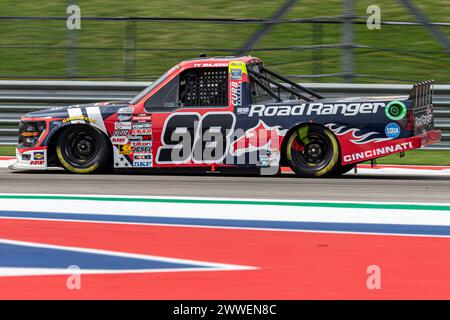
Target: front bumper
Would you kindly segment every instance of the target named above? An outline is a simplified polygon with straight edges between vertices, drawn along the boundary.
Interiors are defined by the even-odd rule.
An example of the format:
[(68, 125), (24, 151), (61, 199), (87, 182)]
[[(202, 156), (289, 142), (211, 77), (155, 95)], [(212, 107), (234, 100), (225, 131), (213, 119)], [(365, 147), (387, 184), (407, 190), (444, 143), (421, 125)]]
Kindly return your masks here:
[(12, 164), (9, 168), (15, 170), (21, 169), (34, 170), (47, 170), (47, 147), (43, 147), (27, 148), (23, 149), (16, 146), (16, 162)]

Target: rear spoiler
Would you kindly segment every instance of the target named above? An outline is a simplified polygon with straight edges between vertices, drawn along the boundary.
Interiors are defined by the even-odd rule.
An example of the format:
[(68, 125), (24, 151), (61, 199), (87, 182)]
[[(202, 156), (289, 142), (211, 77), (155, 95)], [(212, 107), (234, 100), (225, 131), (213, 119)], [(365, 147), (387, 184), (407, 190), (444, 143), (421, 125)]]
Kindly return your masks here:
[(426, 107), (432, 104), (432, 97), (434, 89), (434, 80), (430, 80), (414, 84), (409, 96), (408, 100), (412, 101), (413, 108), (416, 109), (422, 107)]

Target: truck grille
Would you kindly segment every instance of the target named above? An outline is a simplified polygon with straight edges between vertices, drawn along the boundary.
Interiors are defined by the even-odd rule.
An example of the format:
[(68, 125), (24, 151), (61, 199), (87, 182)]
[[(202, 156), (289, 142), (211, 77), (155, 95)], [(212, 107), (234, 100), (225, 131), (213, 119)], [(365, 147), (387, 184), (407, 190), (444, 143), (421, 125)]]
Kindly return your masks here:
[(21, 121), (19, 125), (19, 147), (31, 147), (35, 146), (39, 139), (42, 133), (45, 129), (45, 122), (41, 121), (27, 121), (25, 122)]

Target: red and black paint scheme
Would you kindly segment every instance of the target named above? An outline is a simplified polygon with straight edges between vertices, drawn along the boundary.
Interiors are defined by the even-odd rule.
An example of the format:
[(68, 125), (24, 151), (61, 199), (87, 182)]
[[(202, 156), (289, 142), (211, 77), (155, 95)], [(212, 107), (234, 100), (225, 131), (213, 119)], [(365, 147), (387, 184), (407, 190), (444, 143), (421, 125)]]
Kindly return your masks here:
[(274, 169), (266, 171), (272, 174), (279, 172), (279, 166), (290, 166), (297, 175), (317, 177), (339, 175), (352, 169), (357, 163), (422, 147), (440, 141), (441, 133), (434, 128), (432, 97), (432, 81), (415, 84), (408, 96), (394, 97), (376, 97), (326, 98), (264, 67), (260, 59), (248, 56), (201, 58), (181, 62), (130, 101), (106, 102), (49, 109), (30, 113), (21, 118), (19, 142), (16, 153), (17, 161), (13, 168), (26, 169), (45, 169), (51, 166), (60, 166), (74, 173), (89, 173), (108, 168), (140, 169), (167, 168), (195, 168), (207, 171), (229, 168), (247, 168)]

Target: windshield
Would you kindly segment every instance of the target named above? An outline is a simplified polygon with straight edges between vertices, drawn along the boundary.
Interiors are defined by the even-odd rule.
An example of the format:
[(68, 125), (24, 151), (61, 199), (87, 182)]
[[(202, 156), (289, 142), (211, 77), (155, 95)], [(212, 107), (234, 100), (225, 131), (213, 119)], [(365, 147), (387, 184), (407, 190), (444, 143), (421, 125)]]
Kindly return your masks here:
[(137, 95), (131, 100), (131, 104), (135, 104), (138, 102), (155, 88), (170, 76), (173, 72), (179, 68), (179, 67), (180, 66), (176, 65), (151, 84), (151, 85), (147, 87)]

